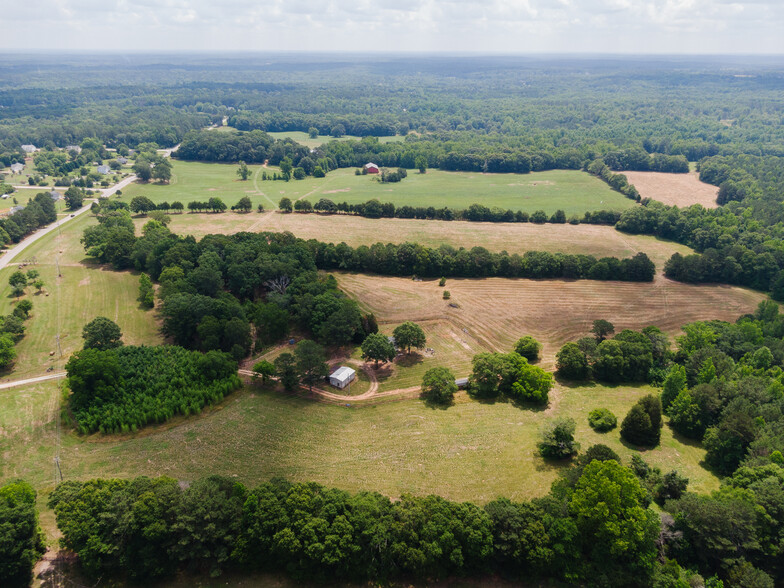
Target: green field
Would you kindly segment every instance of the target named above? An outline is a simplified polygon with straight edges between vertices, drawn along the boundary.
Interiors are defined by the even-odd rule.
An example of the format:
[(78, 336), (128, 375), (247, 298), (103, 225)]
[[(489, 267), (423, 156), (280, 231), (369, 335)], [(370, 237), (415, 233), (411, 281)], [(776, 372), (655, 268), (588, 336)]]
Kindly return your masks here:
[[(28, 265), (24, 270), (36, 267), (46, 285), (41, 293), (35, 293), (33, 286), (28, 286), (26, 296), (33, 304), (32, 316), (26, 323), (26, 334), (17, 345), (18, 357), (12, 369), (2, 373), (2, 381), (44, 374), (48, 366), (59, 368), (64, 364), (57, 353), (50, 357), (50, 352), (57, 350), (55, 337), (58, 332), (64, 359), (82, 347), (81, 331), (84, 325), (97, 316), (106, 316), (119, 324), (124, 334), (124, 340), (130, 344), (155, 344), (161, 341), (154, 312), (142, 310), (136, 299), (138, 292), (138, 276), (128, 272), (117, 272), (99, 267), (85, 256), (83, 247), (79, 241), (85, 228), (96, 221), (87, 213), (63, 225), (61, 232), (53, 231), (30, 246), (0, 273), (0, 314), (9, 314), (17, 300), (11, 296), (8, 279), (22, 260), (36, 259), (36, 266)], [(63, 277), (57, 278), (57, 261)]]
[[(424, 174), (412, 172), (400, 183), (382, 184), (372, 176), (356, 176), (353, 169), (335, 170), (322, 179), (310, 178), (299, 181), (261, 181), (262, 166), (251, 166), (252, 176), (248, 181), (240, 181), (236, 175), (237, 165), (175, 161), (171, 184), (135, 184), (124, 190), (122, 198), (127, 200), (141, 193), (156, 202), (205, 200), (218, 195), (229, 207), (246, 195), (250, 197), (255, 208), (260, 203), (266, 208), (276, 207), (283, 196), (294, 200), (306, 198), (315, 204), (322, 197), (338, 202), (361, 203), (373, 198), (398, 205), (446, 207), (464, 209), (474, 203), (531, 212), (541, 209), (550, 214), (561, 208), (568, 215), (605, 209), (622, 210), (636, 205), (633, 201), (612, 190), (600, 180), (582, 171), (558, 170), (525, 174), (485, 174), (431, 170)], [(277, 169), (268, 167), (270, 174)]]
[[(320, 135), (315, 138), (311, 138), (306, 132), (298, 131), (288, 131), (286, 132), (268, 132), (269, 136), (279, 139), (291, 138), (298, 143), (312, 149), (320, 146), (333, 140), (341, 141), (356, 140), (361, 140), (362, 137), (350, 135), (345, 135), (339, 138), (337, 138), (327, 135)], [(406, 138), (401, 135), (391, 136), (378, 137), (379, 143), (401, 142)]]
[[(551, 393), (551, 407), (544, 411), (521, 409), (506, 403), (481, 403), (459, 394), (452, 408), (432, 409), (413, 399), (356, 408), (322, 403), (252, 385), (229, 396), (222, 404), (194, 417), (176, 419), (166, 426), (148, 429), (132, 437), (80, 437), (65, 429), (61, 437), (61, 465), (66, 479), (168, 475), (183, 481), (213, 474), (232, 476), (251, 486), (278, 475), (293, 480), (312, 480), (351, 491), (375, 490), (395, 498), (404, 493), (437, 493), (454, 500), (468, 500), (484, 503), (500, 495), (520, 500), (546, 494), (562, 465), (549, 463), (534, 455), (540, 427), (553, 416), (569, 416), (577, 420), (577, 438), (584, 450), (596, 443), (608, 444), (628, 463), (633, 451), (622, 443), (617, 429), (602, 435), (591, 430), (587, 423), (587, 412), (603, 405), (621, 418), (639, 397), (651, 391), (648, 387), (559, 387)], [(43, 492), (53, 488), (52, 457), (56, 443), (55, 400), (61, 395), (57, 384), (51, 383), (0, 391), (0, 450), (3, 454), (0, 483), (22, 475)], [(642, 453), (646, 460), (666, 471), (675, 467), (692, 482), (689, 489), (703, 493), (716, 489), (719, 480), (699, 464), (705, 455), (699, 444), (680, 442), (665, 426), (660, 447)]]

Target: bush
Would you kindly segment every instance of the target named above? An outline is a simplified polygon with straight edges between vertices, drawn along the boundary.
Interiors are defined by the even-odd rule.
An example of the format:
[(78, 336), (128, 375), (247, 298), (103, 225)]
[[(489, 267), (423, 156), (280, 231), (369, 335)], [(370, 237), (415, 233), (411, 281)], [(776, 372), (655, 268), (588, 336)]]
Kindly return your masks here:
[(558, 374), (566, 379), (575, 380), (584, 380), (589, 376), (590, 370), (587, 357), (577, 344), (571, 342), (564, 345), (557, 354), (556, 359), (556, 365)]
[(443, 299), (446, 300), (450, 299), (451, 297), (451, 293), (448, 291), (444, 291), (443, 294)]
[(458, 388), (455, 382), (455, 377), (452, 371), (445, 367), (436, 367), (428, 370), (424, 375), (421, 388), (422, 390), (422, 396), (426, 401), (438, 404), (450, 404)]
[(540, 352), (543, 345), (530, 336), (524, 336), (517, 341), (514, 347), (514, 351), (531, 362), (538, 361), (540, 357)]
[(621, 437), (628, 442), (636, 445), (653, 447), (659, 444), (662, 425), (661, 408), (661, 403), (659, 398), (651, 394), (640, 399), (630, 410), (621, 425)]
[(574, 441), (575, 421), (569, 418), (560, 418), (551, 422), (542, 430), (540, 442), (538, 444), (539, 453), (543, 458), (550, 459), (561, 459), (570, 458), (578, 452), (580, 444)]
[(592, 410), (589, 414), (588, 421), (590, 426), (595, 430), (599, 432), (605, 432), (611, 430), (617, 426), (617, 417), (609, 410), (605, 408), (600, 408)]

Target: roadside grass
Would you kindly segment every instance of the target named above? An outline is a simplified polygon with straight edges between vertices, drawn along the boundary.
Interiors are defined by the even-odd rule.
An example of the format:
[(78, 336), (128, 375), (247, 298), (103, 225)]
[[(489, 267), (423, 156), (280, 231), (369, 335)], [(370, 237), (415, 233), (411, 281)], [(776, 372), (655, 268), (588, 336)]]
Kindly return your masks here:
[(361, 203), (374, 198), (384, 202), (392, 202), (397, 205), (445, 207), (463, 209), (475, 203), (532, 213), (540, 209), (550, 214), (561, 208), (568, 216), (603, 209), (622, 210), (635, 206), (633, 201), (612, 190), (600, 180), (582, 171), (557, 170), (527, 174), (486, 174), (430, 170), (424, 175), (412, 170), (402, 182), (384, 185), (371, 176), (355, 175), (353, 168), (334, 170), (324, 178), (308, 178), (298, 181), (265, 181), (261, 179), (263, 171), (274, 173), (278, 169), (250, 166), (252, 174), (248, 181), (240, 181), (236, 175), (237, 165), (180, 161), (174, 160), (172, 181), (168, 184), (151, 183), (145, 184), (135, 183), (124, 190), (121, 197), (128, 202), (134, 196), (142, 194), (157, 202), (206, 200), (214, 196), (221, 197), (228, 206), (235, 204), (242, 196), (250, 196), (254, 209), (261, 203), (267, 209), (276, 208), (282, 196), (294, 200), (306, 198), (314, 204), (321, 198), (328, 198), (336, 202)]
[[(597, 257), (614, 256), (622, 258), (630, 257), (641, 251), (647, 254), (661, 272), (666, 261), (676, 252), (687, 255), (693, 252), (688, 246), (650, 236), (623, 234), (610, 226), (588, 225), (513, 223), (485, 223), (404, 219), (374, 219), (345, 215), (258, 213), (238, 214), (229, 212), (221, 214), (172, 214), (170, 229), (179, 235), (192, 235), (197, 238), (212, 233), (230, 234), (243, 231), (288, 231), (301, 238), (336, 243), (344, 242), (353, 247), (381, 242), (386, 243), (414, 242), (433, 248), (446, 244), (459, 248), (480, 246), (494, 252), (524, 253), (532, 250), (593, 255)], [(136, 221), (138, 231), (148, 219), (139, 217)]]
[[(18, 355), (12, 368), (0, 374), (3, 380), (43, 375), (48, 367), (60, 369), (71, 353), (83, 347), (81, 332), (84, 325), (97, 316), (105, 316), (117, 322), (123, 332), (125, 344), (157, 344), (162, 342), (154, 312), (142, 309), (136, 298), (138, 294), (138, 275), (131, 272), (118, 272), (100, 267), (85, 256), (83, 247), (79, 241), (85, 228), (96, 221), (87, 213), (65, 224), (60, 231), (53, 231), (31, 245), (4, 269), (0, 270), (0, 314), (11, 313), (17, 301), (12, 295), (8, 280), (22, 260), (36, 258), (37, 264), (24, 266), (23, 271), (37, 268), (45, 285), (41, 293), (36, 293), (32, 286), (28, 286), (25, 297), (33, 303), (31, 317), (25, 322), (26, 333), (16, 347)], [(55, 337), (60, 334), (61, 360)], [(58, 261), (62, 277), (57, 276)]]

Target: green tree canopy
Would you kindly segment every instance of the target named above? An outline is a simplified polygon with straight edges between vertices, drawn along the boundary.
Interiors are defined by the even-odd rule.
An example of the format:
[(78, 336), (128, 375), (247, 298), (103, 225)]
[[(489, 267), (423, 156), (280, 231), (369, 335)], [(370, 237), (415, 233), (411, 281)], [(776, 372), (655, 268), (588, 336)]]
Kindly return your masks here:
[(108, 318), (98, 316), (83, 327), (82, 335), (85, 342), (84, 347), (86, 349), (108, 350), (122, 346), (122, 333), (120, 327)]
[(455, 377), (452, 371), (445, 367), (436, 367), (428, 370), (424, 375), (421, 387), (422, 391), (422, 397), (428, 402), (436, 404), (450, 404), (458, 388), (455, 382)]
[(415, 323), (408, 321), (396, 327), (393, 332), (395, 343), (401, 349), (405, 348), (410, 355), (412, 347), (419, 349), (423, 349), (426, 345), (426, 336), (422, 328)]
[(361, 346), (363, 360), (375, 360), (375, 367), (378, 368), (379, 362), (385, 362), (393, 360), (396, 354), (393, 345), (389, 342), (387, 337), (380, 333), (372, 333), (366, 337)]

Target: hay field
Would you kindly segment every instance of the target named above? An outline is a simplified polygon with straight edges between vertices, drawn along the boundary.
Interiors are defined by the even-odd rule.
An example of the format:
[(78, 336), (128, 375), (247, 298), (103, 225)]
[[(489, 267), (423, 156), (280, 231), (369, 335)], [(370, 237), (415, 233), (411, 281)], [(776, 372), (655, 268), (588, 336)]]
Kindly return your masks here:
[[(406, 321), (442, 321), (463, 339), (473, 339), (485, 350), (508, 350), (521, 335), (532, 335), (544, 344), (542, 366), (552, 370), (557, 350), (565, 343), (589, 334), (593, 319), (607, 319), (614, 324), (617, 332), (625, 328), (640, 329), (649, 325), (656, 325), (671, 336), (679, 333), (682, 325), (696, 320), (717, 319), (734, 321), (742, 314), (753, 311), (759, 302), (766, 298), (764, 294), (736, 287), (711, 285), (691, 285), (675, 282), (660, 276), (652, 283), (548, 280), (472, 279), (448, 279), (445, 288), (440, 288), (436, 280), (415, 282), (410, 279), (343, 273), (336, 275), (340, 288), (356, 299), (365, 310), (374, 312), (384, 332), (388, 325)], [(442, 290), (451, 291), (451, 301), (442, 300)]]
[[(345, 135), (339, 138), (336, 138), (329, 135), (319, 135), (315, 138), (311, 138), (307, 132), (299, 131), (285, 131), (283, 132), (268, 132), (267, 134), (276, 139), (283, 139), (290, 138), (300, 144), (312, 149), (334, 140), (340, 141), (357, 140), (361, 140), (362, 137), (350, 135)], [(405, 140), (404, 135), (396, 135), (394, 136), (386, 136), (378, 137), (379, 143), (400, 142)], [(223, 127), (223, 129), (229, 130), (229, 127)]]
[[(480, 223), (457, 221), (433, 221), (410, 219), (370, 219), (346, 215), (282, 214), (273, 213), (174, 214), (169, 228), (179, 235), (192, 235), (198, 239), (209, 233), (231, 234), (242, 231), (288, 231), (301, 238), (336, 243), (344, 242), (352, 246), (367, 245), (377, 242), (415, 242), (434, 248), (444, 244), (466, 248), (480, 246), (495, 252), (505, 250), (511, 253), (522, 253), (532, 250), (571, 253), (583, 253), (601, 257), (606, 256), (629, 257), (640, 251), (645, 252), (661, 271), (668, 258), (676, 252), (686, 255), (692, 253), (691, 249), (683, 245), (649, 236), (623, 234), (610, 226), (588, 225), (513, 223)], [(140, 218), (135, 220), (139, 229), (147, 219)]]
[(698, 173), (694, 171), (684, 174), (652, 172), (636, 172), (628, 171), (622, 173), (627, 176), (629, 182), (635, 186), (643, 198), (650, 198), (668, 205), (675, 205), (682, 208), (695, 204), (699, 204), (706, 208), (717, 208), (718, 187), (700, 181)]

